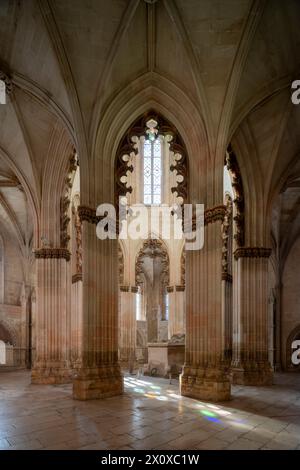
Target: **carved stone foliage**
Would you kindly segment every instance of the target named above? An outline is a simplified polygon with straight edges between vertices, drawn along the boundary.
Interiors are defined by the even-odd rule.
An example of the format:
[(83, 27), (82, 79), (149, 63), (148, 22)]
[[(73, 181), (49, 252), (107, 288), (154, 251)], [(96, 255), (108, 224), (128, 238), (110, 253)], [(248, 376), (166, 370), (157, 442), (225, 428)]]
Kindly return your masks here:
[(244, 199), (244, 193), (242, 179), (239, 167), (236, 156), (230, 144), (225, 155), (225, 164), (231, 176), (231, 181), (234, 193), (234, 199), (235, 213), (233, 219), (235, 223), (235, 229), (234, 238), (236, 242), (237, 246), (243, 246), (245, 241), (244, 240), (245, 236), (244, 223), (244, 210), (245, 206)]
[(69, 232), (69, 225), (70, 221), (69, 212), (71, 192), (73, 181), (77, 167), (79, 164), (77, 154), (74, 148), (72, 154), (69, 160), (69, 164), (67, 174), (64, 185), (62, 199), (61, 197), (60, 212), (60, 219), (61, 233), (60, 240), (62, 248), (68, 248), (69, 246), (70, 235)]
[(204, 217), (204, 221), (205, 225), (219, 221), (223, 222), (226, 212), (226, 207), (223, 205), (219, 205), (221, 206), (216, 206), (210, 209), (205, 210)]
[(163, 269), (162, 270), (162, 284), (165, 289), (169, 284), (169, 257), (165, 247), (161, 241), (156, 239), (150, 239), (145, 241), (137, 256), (135, 269), (136, 268), (135, 276), (136, 276), (136, 286), (142, 286), (143, 282), (143, 268), (144, 258), (148, 257), (153, 259), (156, 258), (160, 258)]
[(79, 216), (78, 211), (78, 209), (74, 206), (73, 205), (72, 210), (74, 221), (75, 236), (76, 248), (76, 274), (82, 274), (82, 223)]
[(11, 79), (4, 71), (0, 70), (0, 80), (4, 82), (5, 84), (5, 91), (8, 96), (11, 92), (12, 92), (13, 88), (12, 80)]
[(228, 281), (232, 281), (231, 266), (230, 267), (231, 257), (231, 245), (230, 240), (232, 224), (232, 200), (230, 196), (227, 196), (226, 207), (226, 211), (222, 225), (222, 242), (223, 240), (222, 247), (222, 279)]
[(170, 188), (172, 192), (177, 194), (177, 196), (182, 198), (185, 203), (187, 199), (187, 183), (188, 173), (187, 154), (185, 146), (176, 128), (171, 124), (162, 116), (155, 111), (152, 110), (139, 117), (127, 131), (118, 148), (116, 157), (115, 170), (115, 202), (117, 207), (120, 197), (132, 192), (132, 187), (128, 187), (125, 178), (128, 172), (133, 172), (133, 166), (128, 163), (128, 156), (132, 153), (137, 153), (136, 139), (147, 134), (147, 124), (152, 118), (157, 124), (158, 135), (169, 136), (170, 150), (176, 156), (174, 164), (170, 166), (170, 171), (176, 172), (177, 186)]
[(184, 248), (181, 255), (181, 262), (180, 266), (181, 272), (181, 285), (184, 286), (185, 286), (185, 282), (186, 264), (186, 253)]
[(119, 243), (118, 248), (118, 257), (119, 275), (119, 285), (122, 286), (123, 286), (124, 282), (124, 258), (122, 249)]

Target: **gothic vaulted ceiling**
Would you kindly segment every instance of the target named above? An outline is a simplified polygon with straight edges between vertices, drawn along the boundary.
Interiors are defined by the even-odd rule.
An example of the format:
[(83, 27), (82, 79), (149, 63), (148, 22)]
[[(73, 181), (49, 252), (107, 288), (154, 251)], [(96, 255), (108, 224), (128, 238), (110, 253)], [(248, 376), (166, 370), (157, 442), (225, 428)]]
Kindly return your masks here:
[[(210, 153), (223, 152), (231, 139), (240, 149), (239, 158), (245, 160), (242, 166), (256, 172), (253, 187), (258, 187), (264, 201), (264, 212), (273, 202), (274, 196), (293, 175), (300, 149), (300, 111), (290, 102), (290, 85), (292, 79), (300, 78), (300, 31), (298, 22), (300, 17), (300, 1), (294, 0), (157, 0), (154, 6), (143, 0), (0, 0), (0, 70), (12, 78), (13, 88), (6, 105), (0, 105), (0, 210), (1, 232), (10, 234), (22, 249), (30, 244), (33, 232), (33, 221), (39, 214), (47, 160), (54, 158), (53, 144), (65, 131), (78, 148), (82, 158), (88, 158), (101, 115), (119, 91), (134, 84), (140, 77), (147, 75), (157, 83), (161, 77), (177, 85), (194, 103), (202, 117), (210, 145)], [(291, 214), (298, 209), (300, 191), (298, 180), (293, 180), (292, 189), (285, 190), (279, 229), (272, 228), (281, 238), (294, 219)]]

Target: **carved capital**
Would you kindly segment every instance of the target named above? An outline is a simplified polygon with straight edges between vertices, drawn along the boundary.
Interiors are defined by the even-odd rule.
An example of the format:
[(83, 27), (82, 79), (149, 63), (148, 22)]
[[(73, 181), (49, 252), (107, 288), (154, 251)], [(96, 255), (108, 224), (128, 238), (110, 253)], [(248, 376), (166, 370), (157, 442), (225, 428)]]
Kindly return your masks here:
[(71, 256), (70, 251), (64, 248), (42, 248), (34, 251), (35, 258), (38, 259), (66, 259), (66, 261), (69, 261)]
[(100, 217), (97, 217), (96, 214), (96, 210), (90, 207), (81, 205), (79, 206), (78, 207), (78, 214), (81, 221), (82, 222), (86, 221), (87, 222), (95, 225), (100, 221)]
[(185, 291), (185, 286), (183, 285), (176, 285), (175, 288), (177, 292), (181, 292)]
[(72, 284), (73, 284), (79, 281), (82, 281), (82, 273), (78, 273), (72, 276)]
[(226, 281), (227, 282), (232, 283), (233, 277), (232, 279), (232, 275), (226, 272), (223, 272), (222, 275), (222, 280)]
[(234, 256), (236, 260), (240, 258), (269, 258), (271, 254), (272, 250), (273, 249), (262, 247), (241, 247), (243, 248), (239, 248), (234, 252)]
[(219, 221), (223, 222), (226, 212), (226, 206), (222, 205), (220, 205), (214, 207), (210, 209), (205, 210), (204, 217), (204, 221), (205, 225)]
[(122, 285), (121, 287), (120, 285), (120, 291), (123, 292), (130, 292), (130, 286), (126, 285)]

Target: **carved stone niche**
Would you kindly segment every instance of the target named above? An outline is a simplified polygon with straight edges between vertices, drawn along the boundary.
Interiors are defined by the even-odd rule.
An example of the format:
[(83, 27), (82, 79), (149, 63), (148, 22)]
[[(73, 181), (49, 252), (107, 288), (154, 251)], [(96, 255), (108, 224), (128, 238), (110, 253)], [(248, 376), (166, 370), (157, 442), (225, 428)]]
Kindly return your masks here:
[(230, 174), (231, 178), (232, 187), (234, 192), (234, 198), (233, 203), (235, 208), (234, 215), (233, 219), (235, 224), (234, 238), (238, 247), (243, 246), (245, 242), (244, 215), (245, 204), (244, 201), (244, 193), (242, 179), (239, 167), (236, 156), (230, 144), (225, 155), (225, 164)]
[(154, 259), (155, 258), (160, 258), (162, 266), (162, 284), (165, 289), (169, 284), (169, 257), (167, 252), (163, 244), (160, 240), (154, 239), (150, 239), (145, 241), (137, 256), (135, 269), (136, 285), (140, 286), (144, 283), (143, 272), (143, 259), (147, 257)]
[(133, 166), (129, 164), (125, 157), (133, 153), (137, 154), (137, 148), (135, 142), (135, 137), (139, 138), (146, 135), (148, 128), (146, 123), (153, 119), (157, 124), (158, 135), (170, 136), (170, 151), (181, 156), (181, 158), (177, 160), (175, 164), (170, 166), (170, 171), (175, 172), (178, 180), (176, 186), (171, 188), (172, 192), (177, 194), (177, 197), (181, 197), (184, 203), (187, 201), (187, 187), (188, 171), (187, 154), (185, 146), (176, 128), (160, 114), (152, 109), (138, 118), (126, 132), (118, 148), (115, 163), (115, 202), (117, 209), (119, 204), (119, 197), (125, 196), (132, 191), (132, 187), (127, 187), (127, 183), (123, 181), (128, 172), (133, 172)]

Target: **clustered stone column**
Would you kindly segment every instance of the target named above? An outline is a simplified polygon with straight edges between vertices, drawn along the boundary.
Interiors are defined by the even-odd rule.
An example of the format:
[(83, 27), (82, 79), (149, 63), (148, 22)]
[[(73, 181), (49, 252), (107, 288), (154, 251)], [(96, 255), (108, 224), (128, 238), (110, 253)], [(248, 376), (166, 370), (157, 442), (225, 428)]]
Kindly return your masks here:
[(71, 370), (69, 358), (68, 329), (68, 306), (67, 301), (69, 278), (67, 264), (70, 258), (70, 253), (67, 249), (59, 248), (42, 248), (35, 251), (37, 270), (37, 314), (35, 319), (36, 325), (36, 350), (34, 366), (32, 370), (32, 383), (39, 384), (44, 384), (66, 383), (71, 381)]
[(169, 297), (169, 307), (168, 330), (168, 336), (170, 340), (174, 335), (185, 334), (185, 314), (184, 316), (185, 308), (185, 286), (181, 285), (175, 286), (168, 286), (167, 290)]
[(268, 259), (271, 253), (271, 249), (259, 247), (244, 247), (238, 249), (234, 252), (236, 266), (234, 271), (233, 314), (233, 348), (232, 377), (233, 383), (247, 385), (267, 385), (272, 383), (272, 370), (268, 358)]
[(71, 296), (71, 300), (70, 337), (70, 357), (73, 367), (76, 368), (80, 363), (79, 359), (82, 349), (82, 336), (81, 334), (83, 322), (83, 310), (82, 287), (82, 273), (78, 273), (72, 276)]
[(75, 274), (72, 275), (71, 297), (70, 332), (70, 356), (73, 367), (77, 367), (80, 363), (79, 357), (82, 350), (82, 346), (81, 342), (82, 338), (81, 334), (83, 322), (82, 278), (82, 226), (80, 218), (78, 214), (77, 208), (73, 206), (72, 209), (72, 214), (73, 218), (75, 239), (73, 245), (73, 254), (75, 259), (73, 259), (73, 270), (75, 267)]
[(232, 266), (233, 234), (232, 205), (232, 201), (231, 197), (227, 195), (226, 199), (226, 210), (222, 226), (222, 239), (223, 243), (222, 250), (222, 300), (223, 312), (222, 316), (224, 320), (225, 340), (225, 353), (227, 358), (231, 361), (232, 355), (232, 309), (233, 305), (232, 300), (232, 281), (233, 283)]
[(210, 210), (205, 211), (205, 234), (204, 247), (197, 251), (186, 251), (186, 354), (185, 363), (181, 377), (181, 394), (195, 398), (216, 401), (222, 401), (230, 398), (230, 389), (229, 362), (226, 357), (225, 344), (225, 333), (222, 303), (222, 247), (221, 224), (225, 215), (226, 206), (218, 206)]
[(101, 398), (121, 394), (123, 390), (123, 381), (118, 360), (118, 249), (117, 240), (111, 239), (99, 240), (96, 235), (96, 225), (98, 221), (95, 210), (87, 207), (79, 206), (78, 210), (82, 223), (83, 269), (83, 290), (82, 294), (83, 310), (82, 334), (81, 342), (82, 348), (73, 382), (73, 398), (83, 400)]
[(120, 357), (120, 361), (125, 364), (129, 366), (130, 370), (133, 365), (135, 360), (136, 338), (136, 295), (138, 291), (138, 287), (132, 286), (124, 286), (120, 286), (120, 292), (121, 297), (120, 300), (120, 323), (119, 321), (120, 329), (120, 342), (119, 347)]

